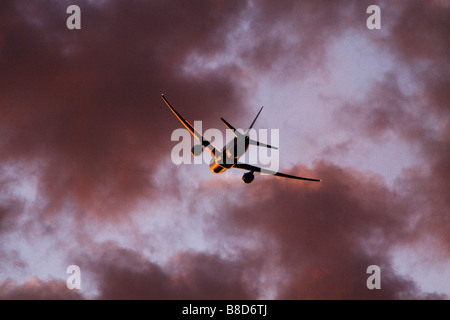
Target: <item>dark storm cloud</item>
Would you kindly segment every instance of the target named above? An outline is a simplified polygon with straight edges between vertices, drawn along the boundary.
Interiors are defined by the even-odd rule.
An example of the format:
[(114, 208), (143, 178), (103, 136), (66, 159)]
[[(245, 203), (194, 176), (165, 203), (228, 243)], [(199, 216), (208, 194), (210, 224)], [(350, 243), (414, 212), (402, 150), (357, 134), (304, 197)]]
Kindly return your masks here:
[(80, 213), (92, 211), (104, 216), (126, 211), (141, 197), (151, 195), (152, 187), (149, 177), (161, 159), (168, 160), (171, 131), (179, 126), (161, 100), (160, 94), (165, 92), (190, 120), (218, 118), (219, 112), (238, 113), (239, 84), (234, 81), (231, 69), (225, 66), (213, 73), (207, 73), (201, 77), (191, 77), (183, 73), (183, 64), (190, 53), (195, 50), (212, 53), (222, 50), (228, 25), (244, 3), (240, 1), (213, 2), (157, 1), (114, 1), (95, 4), (86, 1), (78, 3), (82, 11), (82, 30), (70, 31), (65, 26), (67, 2), (59, 1), (35, 2), (21, 1), (2, 1), (0, 60), (0, 128), (2, 135), (0, 142), (0, 160), (5, 161), (22, 160), (39, 165), (40, 200), (47, 203), (44, 211), (55, 212), (63, 208), (77, 208)]
[[(392, 49), (409, 69), (421, 87), (419, 96), (421, 100), (415, 101), (414, 106), (435, 119), (430, 125), (423, 121), (427, 117), (423, 117), (416, 124), (418, 128), (428, 127), (434, 133), (422, 135), (409, 141), (420, 146), (423, 159), (427, 161), (422, 167), (408, 172), (405, 179), (411, 198), (415, 200), (424, 213), (420, 222), (425, 228), (426, 232), (441, 240), (444, 247), (444, 256), (450, 257), (450, 240), (448, 229), (450, 222), (450, 162), (450, 98), (448, 89), (450, 85), (450, 39), (448, 35), (450, 31), (450, 7), (445, 2), (437, 1), (413, 1), (406, 4), (397, 24), (392, 28)], [(402, 132), (403, 128), (399, 126), (398, 131)], [(413, 27), (414, 32), (408, 32)]]
[(14, 192), (14, 187), (17, 182), (15, 178), (5, 170), (0, 170), (0, 234), (13, 230), (15, 226), (15, 222), (17, 217), (23, 212), (24, 206), (23, 200), (18, 197)]
[(18, 284), (11, 280), (7, 280), (0, 283), (0, 300), (73, 300), (83, 299), (83, 296), (75, 290), (69, 290), (67, 287), (65, 282), (56, 280), (51, 280), (46, 282), (36, 278), (34, 278), (22, 284)]
[[(159, 99), (163, 91), (188, 119), (212, 121), (227, 113), (239, 113), (246, 86), (239, 82), (239, 67), (229, 64), (199, 76), (183, 72), (183, 66), (192, 52), (211, 58), (227, 47), (226, 38), (244, 12), (249, 14), (248, 42), (238, 49), (240, 58), (257, 71), (290, 71), (289, 76), (297, 76), (295, 72), (319, 66), (331, 41), (348, 30), (365, 32), (365, 10), (371, 2), (339, 1), (256, 1), (249, 4), (243, 1), (108, 1), (97, 4), (79, 2), (82, 12), (82, 31), (68, 31), (65, 27), (67, 1), (29, 3), (17, 0), (0, 2), (0, 160), (9, 163), (19, 161), (39, 166), (38, 203), (47, 212), (59, 212), (62, 207), (84, 213), (89, 210), (102, 217), (126, 214), (138, 200), (154, 192), (150, 178), (157, 163), (168, 159), (171, 131), (180, 126)], [(367, 98), (366, 110), (357, 109), (353, 102), (344, 103), (341, 116), (359, 120), (352, 126), (356, 132), (379, 141), (388, 132), (393, 132), (412, 145), (419, 145), (426, 166), (405, 171), (395, 188), (388, 188), (378, 175), (319, 161), (310, 172), (306, 167), (296, 166), (291, 173), (325, 178), (322, 184), (294, 183), (269, 177), (270, 185), (260, 177), (242, 193), (247, 201), (218, 206), (219, 215), (208, 220), (212, 241), (236, 243), (250, 232), (265, 250), (246, 251), (238, 245), (235, 259), (204, 253), (179, 253), (164, 267), (145, 258), (137, 251), (105, 246), (97, 257), (84, 257), (79, 264), (88, 270), (98, 287), (100, 299), (251, 299), (263, 296), (264, 287), (255, 286), (249, 279), (269, 277), (263, 266), (277, 266), (276, 273), (282, 278), (276, 292), (276, 298), (297, 299), (327, 298), (340, 299), (443, 298), (422, 293), (413, 281), (397, 273), (389, 255), (394, 246), (411, 243), (436, 231), (439, 239), (448, 239), (449, 178), (448, 123), (444, 132), (431, 131), (420, 119), (429, 109), (444, 117), (448, 111), (447, 47), (448, 9), (436, 10), (435, 2), (405, 1), (382, 8), (394, 8), (396, 21), (387, 22), (390, 32), (382, 34), (379, 44), (398, 57), (399, 68), (407, 68), (414, 75), (427, 71), (419, 81), (430, 109), (410, 105), (411, 97), (403, 91), (396, 75), (390, 74), (374, 85)], [(22, 285), (6, 280), (0, 286), (0, 298), (80, 298), (60, 282), (33, 280)], [(365, 269), (372, 264), (380, 265), (382, 272), (382, 290), (367, 290)], [(0, 227), (10, 220), (13, 197), (8, 196), (0, 210)], [(419, 38), (406, 34), (415, 20), (422, 32)], [(199, 190), (205, 199), (213, 188), (208, 183)], [(200, 215), (206, 208), (194, 205)], [(417, 209), (426, 208), (428, 215)]]
[(226, 260), (215, 254), (187, 252), (180, 252), (164, 267), (150, 261), (135, 251), (108, 244), (104, 247), (100, 256), (82, 258), (82, 262), (91, 274), (93, 281), (97, 282), (99, 292), (98, 299), (251, 299), (255, 297), (254, 290), (245, 277), (249, 270), (244, 259), (234, 260)]
[(450, 8), (445, 1), (432, 1), (415, 0), (411, 1), (402, 1), (394, 4), (395, 11), (400, 14), (392, 21), (387, 22), (392, 25), (390, 32), (389, 47), (399, 54), (403, 60), (415, 62), (419, 59), (430, 60), (439, 63), (448, 63), (450, 56), (450, 42), (448, 38), (448, 33), (450, 30), (450, 23), (449, 18), (450, 12)]
[[(318, 162), (310, 173), (305, 167), (295, 167), (290, 173), (297, 174), (307, 173), (326, 178), (323, 183), (314, 185), (289, 181), (274, 180), (268, 185), (260, 176), (249, 191), (248, 200), (221, 210), (214, 233), (219, 233), (227, 238), (256, 233), (261, 246), (265, 248), (264, 259), (259, 264), (275, 262), (284, 281), (279, 285), (277, 298), (288, 299), (390, 299), (443, 298), (439, 295), (422, 293), (413, 281), (397, 273), (389, 257), (389, 251), (396, 245), (409, 242), (416, 230), (410, 226), (410, 220), (414, 213), (413, 206), (408, 203), (404, 196), (386, 187), (380, 176), (351, 169), (344, 169), (328, 163)], [(369, 290), (366, 285), (366, 281), (369, 276), (366, 272), (369, 265), (377, 265), (382, 269), (381, 284), (382, 290)]]
[(155, 190), (150, 178), (160, 160), (168, 161), (171, 130), (180, 127), (163, 104), (159, 96), (163, 91), (189, 120), (202, 119), (207, 124), (223, 115), (245, 113), (242, 105), (247, 86), (239, 78), (242, 74), (238, 66), (229, 63), (198, 75), (193, 71), (187, 72), (184, 68), (192, 54), (213, 58), (232, 44), (234, 39), (229, 37), (241, 23), (248, 23), (248, 30), (237, 34), (245, 40), (245, 46), (238, 48), (238, 56), (257, 70), (267, 70), (267, 66), (279, 66), (275, 70), (288, 70), (297, 65), (312, 67), (331, 39), (339, 35), (355, 23), (364, 22), (363, 2), (329, 2), (325, 5), (312, 1), (287, 1), (276, 5), (270, 1), (251, 3), (243, 1), (202, 1), (193, 3), (184, 1), (106, 1), (99, 4), (83, 1), (78, 4), (82, 10), (82, 30), (68, 31), (65, 25), (67, 1), (34, 2), (20, 1), (3, 1), (1, 29), (0, 130), (0, 160), (11, 161), (21, 160), (38, 165), (39, 197), (44, 212), (56, 212), (63, 208), (77, 210), (79, 214), (93, 212), (100, 216), (119, 216), (121, 212), (129, 211), (140, 199), (152, 197)]
[(282, 76), (279, 81), (286, 81), (292, 77), (297, 77), (307, 76), (310, 70), (323, 68), (328, 46), (332, 42), (351, 28), (365, 28), (365, 21), (367, 17), (365, 11), (370, 1), (264, 1), (254, 2), (249, 11), (250, 20), (247, 32), (248, 41), (242, 51), (242, 56), (247, 63), (260, 70), (280, 72)]
[[(421, 165), (405, 170), (403, 175), (399, 180), (399, 189), (409, 195), (406, 201), (413, 203), (420, 218), (416, 237), (420, 239), (424, 233), (438, 240), (437, 248), (443, 245), (446, 258), (450, 254), (450, 241), (448, 232), (450, 205), (450, 152), (449, 117), (450, 113), (448, 88), (450, 84), (449, 50), (450, 42), (448, 35), (450, 28), (449, 20), (450, 8), (439, 1), (411, 1), (397, 4), (396, 16), (387, 21), (391, 30), (380, 43), (395, 56), (397, 64), (394, 69), (381, 80), (374, 83), (364, 101), (345, 103), (338, 113), (340, 119), (349, 127), (378, 142), (392, 134), (401, 138), (420, 158)], [(416, 88), (412, 93), (405, 82), (412, 83)], [(407, 71), (406, 81), (398, 75)]]
[(22, 285), (8, 279), (0, 282), (0, 299), (30, 299), (37, 300), (60, 299), (85, 299), (89, 298), (84, 288), (95, 284), (97, 293), (93, 298), (118, 300), (131, 299), (135, 300), (186, 299), (218, 300), (229, 299), (254, 299), (258, 296), (256, 288), (252, 281), (253, 273), (259, 269), (258, 265), (255, 261), (241, 257), (234, 259), (225, 259), (216, 254), (189, 252), (180, 252), (163, 266), (153, 262), (136, 251), (119, 247), (110, 243), (90, 248), (91, 251), (99, 252), (99, 255), (78, 255), (79, 263), (82, 273), (82, 290), (69, 290), (65, 282), (58, 280), (43, 281), (37, 278), (33, 278)]

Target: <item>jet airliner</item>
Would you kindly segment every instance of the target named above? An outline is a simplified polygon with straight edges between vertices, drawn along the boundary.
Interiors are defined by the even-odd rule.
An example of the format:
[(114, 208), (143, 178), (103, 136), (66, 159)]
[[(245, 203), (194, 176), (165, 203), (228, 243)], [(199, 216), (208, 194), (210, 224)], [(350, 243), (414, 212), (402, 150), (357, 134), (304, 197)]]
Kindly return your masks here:
[(210, 170), (214, 173), (219, 174), (233, 168), (249, 171), (243, 175), (242, 180), (245, 184), (251, 183), (254, 179), (254, 172), (257, 172), (292, 179), (320, 182), (323, 180), (302, 177), (286, 174), (240, 162), (239, 159), (248, 150), (249, 144), (274, 149), (279, 149), (270, 145), (251, 139), (249, 133), (256, 121), (263, 108), (261, 108), (251, 124), (248, 130), (243, 134), (237, 130), (223, 118), (221, 118), (222, 122), (232, 131), (235, 136), (234, 139), (224, 146), (220, 151), (207, 140), (184, 118), (177, 112), (169, 102), (163, 94), (162, 99), (178, 119), (195, 138), (201, 142), (194, 146), (191, 151), (192, 155), (196, 156), (200, 156), (205, 148), (211, 153), (213, 158), (210, 164)]

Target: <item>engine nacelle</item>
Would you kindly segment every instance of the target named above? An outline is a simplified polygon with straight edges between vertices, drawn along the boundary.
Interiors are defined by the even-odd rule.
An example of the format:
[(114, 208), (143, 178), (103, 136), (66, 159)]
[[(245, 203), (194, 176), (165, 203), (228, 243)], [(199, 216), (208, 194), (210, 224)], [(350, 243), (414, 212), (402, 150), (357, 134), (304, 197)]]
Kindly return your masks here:
[(245, 173), (242, 177), (242, 181), (246, 184), (249, 184), (250, 183), (254, 180), (254, 176), (253, 172), (249, 172)]
[(199, 144), (197, 144), (193, 146), (191, 150), (191, 154), (196, 157), (201, 155), (203, 150), (203, 146)]

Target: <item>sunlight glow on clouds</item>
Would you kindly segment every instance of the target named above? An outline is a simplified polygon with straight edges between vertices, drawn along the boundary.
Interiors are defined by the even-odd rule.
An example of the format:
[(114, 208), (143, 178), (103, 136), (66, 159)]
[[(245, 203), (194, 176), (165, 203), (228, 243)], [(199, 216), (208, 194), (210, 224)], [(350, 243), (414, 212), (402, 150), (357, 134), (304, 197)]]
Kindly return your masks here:
[[(0, 298), (141, 299), (378, 299), (448, 298), (450, 292), (438, 282), (447, 283), (450, 240), (448, 233), (450, 164), (448, 108), (448, 6), (439, 1), (376, 1), (382, 9), (383, 20), (380, 32), (365, 28), (367, 1), (240, 1), (80, 1), (83, 23), (80, 31), (68, 31), (65, 25), (67, 2), (51, 0), (52, 5), (15, 0), (3, 0), (0, 7)], [(181, 125), (159, 98), (164, 93), (188, 121), (202, 120), (205, 129), (213, 126), (225, 132), (220, 116), (245, 129), (262, 104), (265, 108), (254, 127), (280, 130), (280, 172), (324, 178), (321, 184), (298, 183), (259, 174), (251, 185), (243, 185), (240, 172), (212, 175), (207, 165), (175, 165), (170, 161), (171, 133)], [(82, 291), (69, 291), (65, 285), (67, 265), (79, 264), (83, 278)], [(365, 286), (367, 265), (378, 264), (382, 271), (382, 290), (370, 291)], [(410, 34), (413, 27), (421, 37)]]

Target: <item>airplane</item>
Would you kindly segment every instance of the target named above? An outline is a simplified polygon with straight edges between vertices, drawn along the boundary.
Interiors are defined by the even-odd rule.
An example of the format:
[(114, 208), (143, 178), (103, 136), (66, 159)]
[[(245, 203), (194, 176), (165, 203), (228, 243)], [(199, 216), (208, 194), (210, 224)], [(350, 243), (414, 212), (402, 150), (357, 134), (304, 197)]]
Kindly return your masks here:
[(195, 138), (201, 142), (201, 144), (194, 145), (191, 152), (193, 156), (199, 156), (205, 148), (210, 152), (213, 157), (209, 167), (212, 173), (219, 174), (233, 168), (249, 171), (243, 175), (242, 180), (245, 184), (251, 183), (254, 179), (254, 172), (263, 173), (285, 178), (310, 181), (319, 182), (323, 180), (302, 177), (286, 174), (240, 162), (239, 159), (247, 150), (250, 144), (273, 149), (279, 149), (277, 148), (254, 140), (250, 138), (249, 133), (256, 121), (263, 108), (261, 108), (251, 124), (248, 130), (243, 134), (238, 131), (231, 125), (225, 119), (221, 118), (222, 122), (233, 132), (235, 138), (225, 145), (221, 151), (216, 148), (207, 140), (184, 118), (176, 111), (163, 94), (162, 97), (165, 103), (178, 119)]

